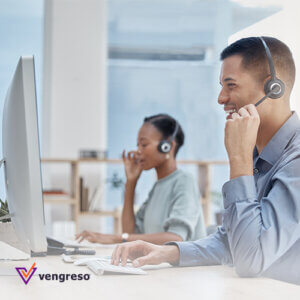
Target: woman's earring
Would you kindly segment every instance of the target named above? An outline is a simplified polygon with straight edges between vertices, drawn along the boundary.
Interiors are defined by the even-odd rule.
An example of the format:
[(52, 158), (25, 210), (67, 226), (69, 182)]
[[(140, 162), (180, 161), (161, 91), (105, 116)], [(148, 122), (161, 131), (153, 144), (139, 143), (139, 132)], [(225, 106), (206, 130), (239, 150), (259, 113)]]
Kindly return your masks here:
[(166, 154), (166, 159), (169, 159), (170, 157), (170, 155), (168, 154)]

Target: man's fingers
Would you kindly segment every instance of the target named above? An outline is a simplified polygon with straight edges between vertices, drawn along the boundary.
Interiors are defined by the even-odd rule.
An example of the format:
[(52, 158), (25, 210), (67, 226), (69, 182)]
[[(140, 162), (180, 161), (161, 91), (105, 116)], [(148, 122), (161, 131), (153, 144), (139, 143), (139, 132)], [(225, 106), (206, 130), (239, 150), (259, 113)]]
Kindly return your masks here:
[(242, 117), (237, 113), (235, 111), (231, 116), (232, 119), (234, 120)]
[(119, 245), (115, 246), (115, 247), (111, 256), (111, 264), (114, 264), (115, 257), (117, 252), (117, 250), (119, 247)]
[(128, 256), (129, 251), (128, 248), (124, 248), (124, 249), (121, 254), (121, 265), (124, 266), (125, 266), (127, 262)]
[(251, 116), (254, 116), (259, 118), (259, 115), (257, 110), (255, 106), (256, 105), (251, 104), (250, 105), (246, 105), (244, 108), (248, 111)]
[[(119, 265), (121, 260), (122, 266), (126, 265), (128, 259), (134, 260), (135, 259), (143, 253), (145, 253), (147, 246), (146, 248), (145, 242), (139, 241), (133, 241), (135, 242), (131, 242), (125, 243), (121, 245), (116, 246), (112, 254), (111, 263), (111, 264), (115, 265)], [(150, 258), (149, 256), (144, 263), (143, 258), (140, 263), (142, 264), (146, 264)]]
[(249, 113), (244, 106), (243, 108), (242, 106), (241, 110), (240, 108), (238, 112), (241, 117), (245, 117), (249, 116)]
[(113, 264), (115, 265), (119, 265), (120, 261), (121, 254), (123, 249), (122, 250), (123, 246), (119, 246), (116, 250), (115, 254), (114, 255)]
[(145, 256), (140, 257), (134, 260), (132, 263), (134, 267), (140, 267), (145, 265), (150, 264), (153, 262), (153, 254), (149, 253), (151, 254), (149, 254)]

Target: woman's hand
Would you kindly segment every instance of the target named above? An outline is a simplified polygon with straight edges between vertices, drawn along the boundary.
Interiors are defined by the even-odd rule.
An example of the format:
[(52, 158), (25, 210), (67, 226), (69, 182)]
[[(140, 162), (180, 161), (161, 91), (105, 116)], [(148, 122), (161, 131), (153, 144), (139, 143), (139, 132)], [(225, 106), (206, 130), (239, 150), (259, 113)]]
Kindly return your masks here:
[(125, 149), (122, 154), (123, 161), (125, 170), (126, 176), (128, 182), (136, 182), (140, 176), (142, 171), (142, 168), (139, 162), (138, 156), (136, 151), (131, 151), (127, 153), (127, 157), (125, 151)]
[(75, 236), (76, 240), (79, 239), (79, 243), (83, 241), (83, 240), (87, 240), (90, 242), (94, 243), (109, 244), (120, 243), (122, 242), (122, 238), (121, 235), (108, 234), (104, 234), (88, 231), (83, 231), (83, 232), (78, 234)]

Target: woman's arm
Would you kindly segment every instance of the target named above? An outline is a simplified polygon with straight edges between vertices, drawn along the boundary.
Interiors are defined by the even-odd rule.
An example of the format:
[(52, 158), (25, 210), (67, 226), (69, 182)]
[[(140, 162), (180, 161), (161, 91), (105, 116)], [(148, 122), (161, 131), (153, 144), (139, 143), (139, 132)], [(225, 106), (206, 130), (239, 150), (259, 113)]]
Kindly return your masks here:
[(122, 213), (122, 231), (125, 232), (130, 233), (134, 233), (135, 229), (135, 225), (134, 204), (134, 194), (137, 181), (127, 181), (125, 185), (124, 203)]
[(174, 233), (170, 232), (159, 232), (161, 233), (142, 234), (129, 234), (128, 241), (127, 239), (128, 242), (132, 241), (141, 240), (152, 243), (160, 245), (166, 244), (164, 243), (172, 241), (176, 241), (180, 242), (183, 241), (182, 237)]
[[(149, 242), (160, 245), (166, 244), (164, 243), (173, 241), (177, 242), (180, 242), (184, 240), (178, 235), (174, 233), (170, 232), (160, 232), (162, 233), (144, 234), (129, 234), (129, 236), (127, 241), (132, 241), (141, 240)], [(82, 233), (76, 235), (76, 240), (77, 238), (80, 242), (85, 239), (91, 242), (95, 243), (108, 244), (121, 243), (122, 239), (121, 235), (115, 234), (102, 234), (94, 232), (87, 231), (83, 231)]]
[(124, 149), (122, 156), (126, 177), (127, 180), (125, 186), (124, 198), (124, 202), (122, 214), (122, 231), (129, 233), (134, 233), (135, 227), (134, 202), (134, 197), (136, 185), (142, 171), (139, 161), (138, 157), (137, 152), (131, 151), (126, 154)]

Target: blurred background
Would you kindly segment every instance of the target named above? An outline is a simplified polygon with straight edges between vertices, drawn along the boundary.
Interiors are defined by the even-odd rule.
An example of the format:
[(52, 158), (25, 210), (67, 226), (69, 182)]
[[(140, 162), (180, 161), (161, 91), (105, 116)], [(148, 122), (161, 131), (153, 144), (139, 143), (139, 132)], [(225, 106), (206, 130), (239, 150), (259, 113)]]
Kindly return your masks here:
[[(130, 150), (136, 149), (137, 132), (142, 124), (144, 117), (159, 113), (168, 113), (177, 119), (182, 126), (186, 136), (186, 141), (178, 156), (178, 160), (190, 161), (179, 166), (192, 173), (198, 181), (206, 216), (206, 225), (212, 225), (218, 222), (218, 213), (222, 211), (221, 187), (228, 178), (227, 160), (223, 139), (225, 116), (223, 109), (217, 102), (219, 87), (220, 52), (231, 42), (241, 37), (267, 35), (278, 37), (290, 46), (297, 65), (299, 65), (300, 39), (296, 31), (300, 24), (296, 14), (299, 4), (295, 1), (189, 0), (0, 0), (0, 112), (2, 117), (4, 99), (20, 55), (34, 55), (35, 60), (41, 157), (50, 160), (42, 162), (42, 171), (45, 194), (45, 214), (47, 234), (58, 236), (71, 236), (76, 231), (87, 229), (108, 232), (118, 231), (119, 214), (122, 202), (125, 173), (119, 160), (123, 149)], [(143, 172), (136, 191), (136, 207), (144, 202), (156, 178), (154, 171)], [(291, 106), (300, 113), (300, 105), (296, 101), (299, 87), (297, 78)], [(5, 200), (4, 176), (1, 170), (0, 179), (0, 198)], [(81, 158), (84, 150), (87, 156), (96, 155), (97, 159), (89, 160)]]

